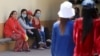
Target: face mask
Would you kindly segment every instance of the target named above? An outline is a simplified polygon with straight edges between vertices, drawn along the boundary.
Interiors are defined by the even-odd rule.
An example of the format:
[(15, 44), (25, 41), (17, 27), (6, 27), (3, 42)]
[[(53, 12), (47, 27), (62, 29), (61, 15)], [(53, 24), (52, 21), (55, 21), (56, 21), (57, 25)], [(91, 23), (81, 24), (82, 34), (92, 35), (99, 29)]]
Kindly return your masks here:
[(37, 13), (36, 16), (37, 17), (39, 18), (41, 15), (40, 13)]
[(24, 19), (27, 15), (26, 14), (22, 14), (22, 16)]

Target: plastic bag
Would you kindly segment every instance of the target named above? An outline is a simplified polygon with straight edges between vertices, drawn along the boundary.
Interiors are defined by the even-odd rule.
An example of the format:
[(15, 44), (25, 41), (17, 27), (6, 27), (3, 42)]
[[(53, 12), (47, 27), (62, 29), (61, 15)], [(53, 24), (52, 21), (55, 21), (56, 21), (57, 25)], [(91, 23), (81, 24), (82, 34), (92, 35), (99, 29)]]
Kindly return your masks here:
[(28, 41), (28, 37), (29, 36), (25, 35), (25, 41)]

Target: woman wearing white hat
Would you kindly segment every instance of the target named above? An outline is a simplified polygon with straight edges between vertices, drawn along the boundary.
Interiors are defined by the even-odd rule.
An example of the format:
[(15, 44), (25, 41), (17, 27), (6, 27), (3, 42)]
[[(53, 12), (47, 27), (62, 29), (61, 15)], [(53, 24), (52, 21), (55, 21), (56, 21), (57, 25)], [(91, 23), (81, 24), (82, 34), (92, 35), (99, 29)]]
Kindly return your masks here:
[(58, 15), (60, 19), (60, 21), (56, 23), (54, 23), (52, 31), (52, 44), (51, 48), (52, 56), (73, 56), (74, 45), (73, 38), (73, 23), (74, 23), (71, 19), (73, 16), (74, 18), (75, 13), (74, 9), (72, 7), (72, 3), (71, 3), (67, 1), (66, 1), (62, 3), (60, 7), (60, 9), (58, 13)]
[(82, 12), (82, 18), (80, 18), (75, 21), (73, 34), (74, 38), (75, 46), (74, 52), (74, 56), (96, 56), (100, 55), (100, 18), (99, 20), (98, 15), (96, 10), (97, 10), (95, 7), (93, 0), (84, 0), (82, 4), (83, 5)]

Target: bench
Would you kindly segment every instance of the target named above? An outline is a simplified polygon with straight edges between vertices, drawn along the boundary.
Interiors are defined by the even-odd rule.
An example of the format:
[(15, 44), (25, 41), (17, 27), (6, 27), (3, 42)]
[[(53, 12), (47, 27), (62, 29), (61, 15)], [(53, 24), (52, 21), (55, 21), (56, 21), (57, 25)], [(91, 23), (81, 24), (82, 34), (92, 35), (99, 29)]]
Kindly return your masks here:
[(0, 44), (8, 43), (12, 41), (12, 39), (10, 38), (2, 38), (4, 39), (0, 39)]

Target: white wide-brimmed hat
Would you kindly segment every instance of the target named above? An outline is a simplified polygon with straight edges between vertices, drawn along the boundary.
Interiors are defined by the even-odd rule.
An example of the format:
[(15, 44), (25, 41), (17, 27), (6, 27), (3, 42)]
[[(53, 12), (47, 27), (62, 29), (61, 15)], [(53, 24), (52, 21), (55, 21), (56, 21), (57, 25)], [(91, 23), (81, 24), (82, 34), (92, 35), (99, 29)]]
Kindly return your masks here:
[(58, 13), (58, 16), (62, 18), (73, 18), (71, 17), (75, 16), (75, 11), (73, 7), (71, 2), (67, 1), (63, 2), (60, 6), (60, 9)]

